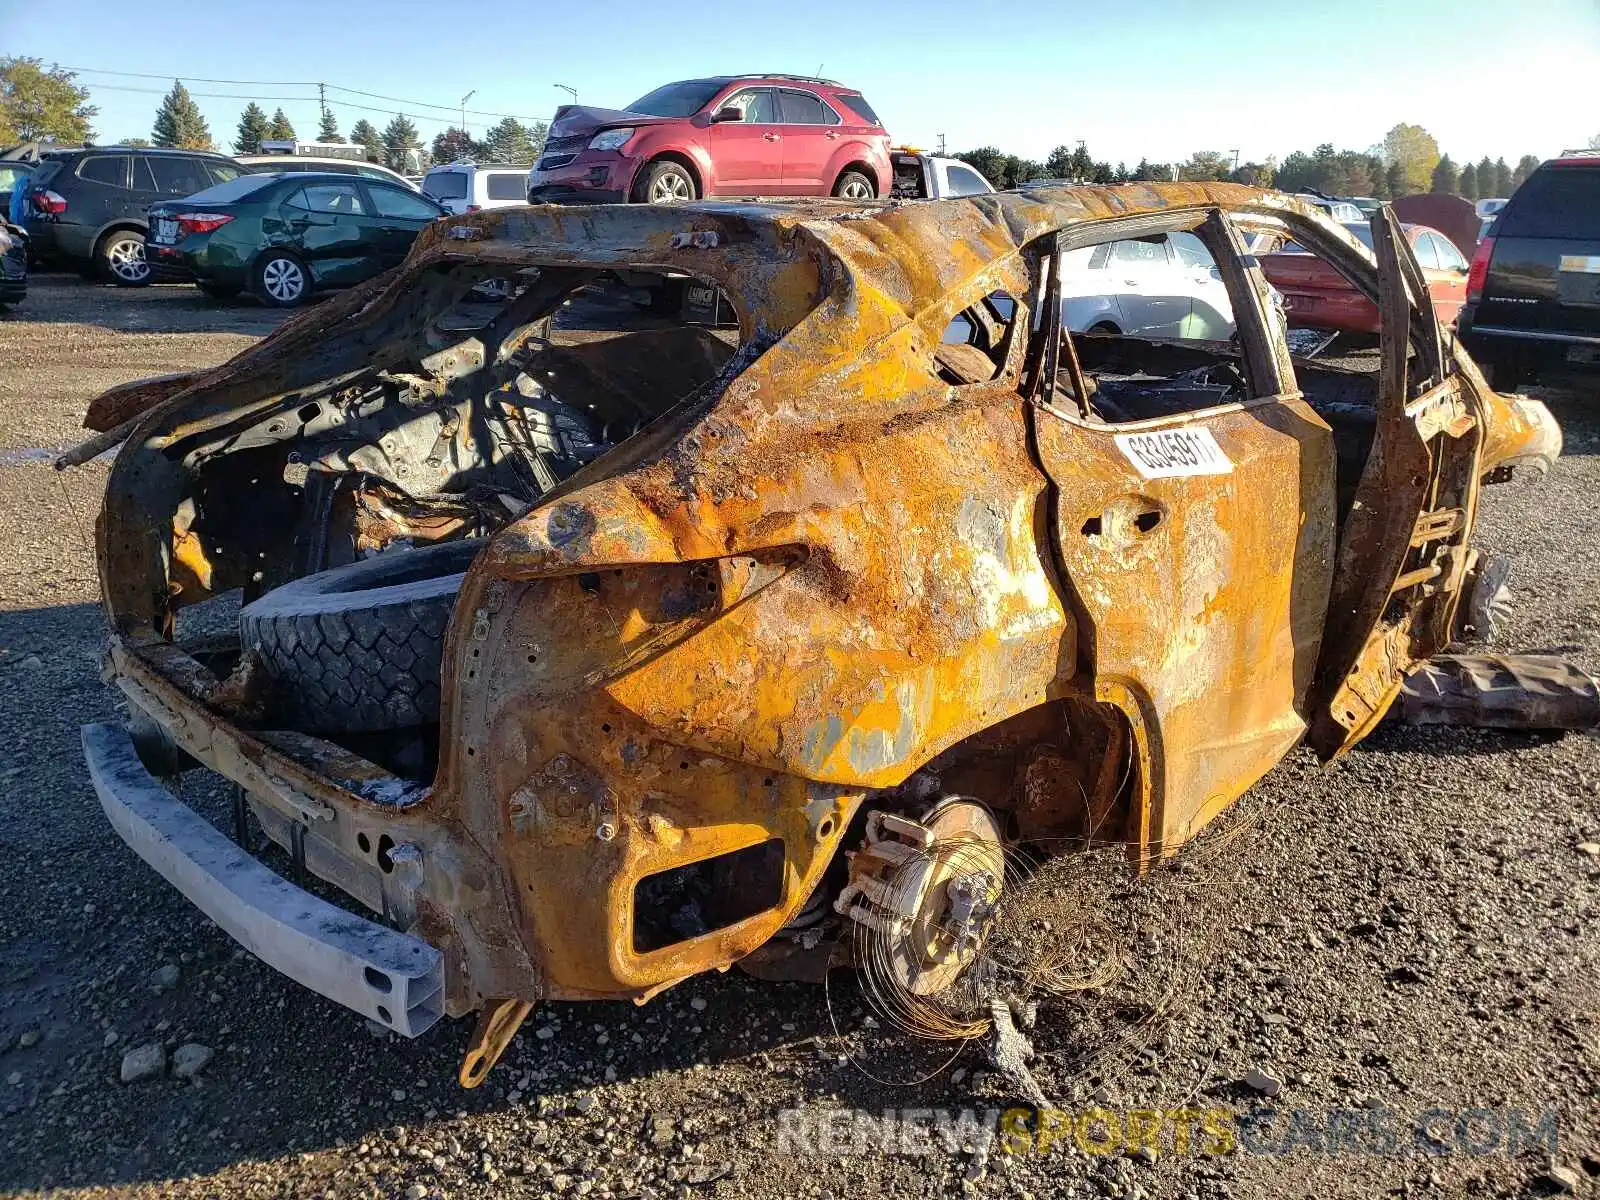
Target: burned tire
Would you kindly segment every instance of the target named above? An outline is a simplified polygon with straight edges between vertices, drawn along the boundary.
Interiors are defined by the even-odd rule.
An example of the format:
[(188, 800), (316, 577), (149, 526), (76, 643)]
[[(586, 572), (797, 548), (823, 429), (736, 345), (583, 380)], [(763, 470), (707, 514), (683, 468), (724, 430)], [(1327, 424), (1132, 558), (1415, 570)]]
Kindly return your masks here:
[(243, 646), (256, 649), (275, 682), (280, 711), (301, 729), (327, 732), (372, 732), (421, 725), (437, 720), (440, 709), (440, 672), (445, 635), (463, 575), (484, 542), (476, 539), (386, 554), (302, 578), (271, 591), (242, 609), (240, 617)]

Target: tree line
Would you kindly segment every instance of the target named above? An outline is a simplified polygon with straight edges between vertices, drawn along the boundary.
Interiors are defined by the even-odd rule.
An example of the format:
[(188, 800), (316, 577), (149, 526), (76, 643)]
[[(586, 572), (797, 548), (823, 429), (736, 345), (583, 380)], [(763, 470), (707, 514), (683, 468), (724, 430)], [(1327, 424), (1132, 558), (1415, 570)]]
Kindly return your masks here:
[(1292, 192), (1311, 189), (1329, 194), (1387, 199), (1429, 191), (1458, 194), (1466, 198), (1508, 197), (1541, 162), (1537, 156), (1524, 154), (1513, 168), (1503, 157), (1458, 168), (1448, 154), (1441, 154), (1436, 139), (1420, 126), (1401, 123), (1390, 129), (1382, 143), (1365, 151), (1337, 150), (1327, 142), (1308, 152), (1295, 150), (1279, 163), (1274, 157), (1235, 165), (1229, 156), (1217, 151), (1198, 151), (1182, 162), (1154, 162), (1142, 157), (1134, 167), (1093, 158), (1082, 141), (1075, 146), (1058, 145), (1043, 162), (1008, 154), (991, 145), (953, 155), (981, 172), (995, 187), (1003, 189), (1041, 180), (1104, 184), (1140, 181), (1231, 181)]
[[(1394, 125), (1381, 143), (1365, 150), (1338, 150), (1328, 143), (1277, 159), (1239, 163), (1219, 151), (1198, 151), (1182, 162), (1153, 162), (1143, 157), (1133, 166), (1094, 158), (1083, 143), (1056, 146), (1042, 163), (988, 146), (955, 154), (1002, 189), (1041, 179), (1099, 183), (1164, 180), (1229, 180), (1290, 191), (1312, 188), (1330, 194), (1387, 198), (1427, 191), (1454, 193), (1469, 199), (1510, 195), (1541, 161), (1527, 153), (1510, 166), (1503, 157), (1458, 165), (1421, 125)], [(72, 73), (28, 57), (0, 56), (0, 147), (24, 141), (88, 142), (98, 110)], [(479, 141), (452, 125), (424, 147), (414, 121), (398, 113), (381, 129), (363, 118), (350, 127), (349, 140), (363, 146), (368, 160), (405, 170), (413, 153), (440, 163), (460, 158), (530, 164), (542, 149), (547, 129), (543, 121), (525, 125), (506, 117)], [(215, 149), (207, 121), (183, 84), (177, 80), (158, 108), (150, 138), (125, 138), (125, 143)], [(297, 132), (280, 107), (270, 117), (252, 100), (241, 115), (232, 144), (233, 153), (257, 153), (264, 139), (293, 139)], [(331, 142), (342, 140), (334, 113), (323, 108), (316, 140)], [(1588, 140), (1591, 148), (1600, 148), (1600, 135)]]

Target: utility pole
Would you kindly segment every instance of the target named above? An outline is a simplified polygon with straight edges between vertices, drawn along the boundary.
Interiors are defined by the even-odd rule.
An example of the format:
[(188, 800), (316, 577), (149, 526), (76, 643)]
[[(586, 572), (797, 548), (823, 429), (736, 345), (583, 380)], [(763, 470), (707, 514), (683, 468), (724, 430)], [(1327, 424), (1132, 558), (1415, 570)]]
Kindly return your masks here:
[(946, 156), (946, 135), (942, 132), (937, 135), (938, 141), (938, 154), (941, 158)]
[(567, 85), (557, 83), (553, 85), (556, 89), (567, 92), (571, 97), (571, 101), (575, 106), (578, 102), (578, 93), (575, 89)]
[(464, 136), (467, 132), (467, 128), (465, 118), (465, 104), (475, 95), (476, 89), (473, 89), (463, 96), (460, 101), (460, 129)]
[(1240, 150), (1236, 148), (1229, 151), (1232, 155), (1232, 167), (1234, 171), (1238, 170)]
[(317, 84), (319, 92), (319, 104), (321, 117), (324, 124), (326, 124), (328, 113), (325, 91), (325, 84), (321, 82)]

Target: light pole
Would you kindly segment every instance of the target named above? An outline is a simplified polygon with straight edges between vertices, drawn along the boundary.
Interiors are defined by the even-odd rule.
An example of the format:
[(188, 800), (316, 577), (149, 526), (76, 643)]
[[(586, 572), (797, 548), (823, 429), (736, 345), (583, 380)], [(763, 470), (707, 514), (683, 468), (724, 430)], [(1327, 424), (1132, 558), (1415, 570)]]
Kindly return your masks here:
[(476, 89), (473, 89), (463, 96), (460, 101), (460, 128), (462, 133), (466, 135), (465, 109), (465, 105), (475, 94)]
[(557, 83), (553, 85), (556, 89), (564, 91), (569, 94), (574, 105), (578, 104), (578, 94), (575, 88), (562, 84)]

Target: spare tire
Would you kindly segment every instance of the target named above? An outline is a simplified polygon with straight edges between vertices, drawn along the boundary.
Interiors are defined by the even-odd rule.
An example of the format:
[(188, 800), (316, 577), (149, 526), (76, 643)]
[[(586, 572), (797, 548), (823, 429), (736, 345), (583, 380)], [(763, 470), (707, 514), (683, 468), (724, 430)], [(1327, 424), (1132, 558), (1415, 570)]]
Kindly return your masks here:
[(277, 685), (280, 712), (302, 729), (329, 732), (370, 732), (421, 725), (437, 720), (440, 709), (440, 674), (444, 639), (464, 573), (485, 542), (473, 539), (415, 549), (396, 551), (298, 579), (269, 592), (240, 610), (243, 647), (256, 649)]

